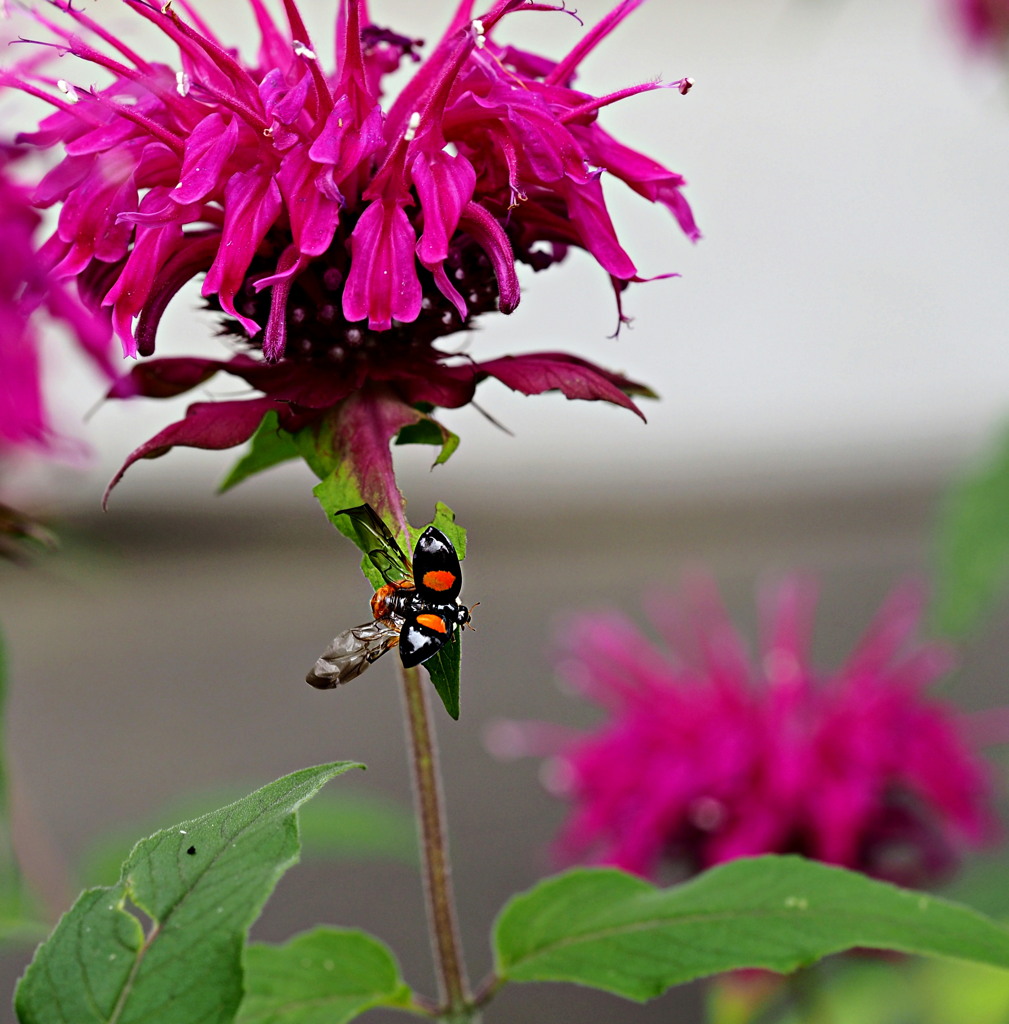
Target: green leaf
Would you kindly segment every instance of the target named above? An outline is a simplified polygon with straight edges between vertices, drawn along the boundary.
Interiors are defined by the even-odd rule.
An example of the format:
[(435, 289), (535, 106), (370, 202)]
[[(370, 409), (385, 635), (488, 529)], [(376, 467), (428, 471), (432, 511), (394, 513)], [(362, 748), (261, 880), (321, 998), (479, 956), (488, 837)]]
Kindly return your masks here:
[(280, 428), (278, 416), (275, 411), (269, 411), (265, 415), (260, 425), (250, 440), (248, 450), (234, 465), (219, 486), (218, 493), (224, 493), (251, 476), (273, 466), (298, 457), (300, 453), (293, 435)]
[(440, 450), (433, 465), (445, 464), (458, 447), (461, 439), (431, 416), (425, 414), (415, 423), (402, 427), (395, 439), (395, 445), (420, 444), (440, 446)]
[(761, 968), (786, 973), (842, 950), (860, 947), (946, 957), (1009, 968), (1009, 931), (968, 908), (867, 878), (859, 874), (796, 857), (766, 857), (736, 860), (708, 871), (686, 884), (661, 890), (638, 878), (613, 869), (579, 869), (547, 880), (506, 904), (495, 926), (495, 945), (499, 978), (512, 981), (569, 981), (598, 988), (641, 1001), (655, 997), (671, 986), (716, 973), (745, 968)]
[(370, 1008), (381, 1006), (409, 1008), (412, 996), (402, 979), (395, 959), (383, 943), (361, 931), (319, 928), (294, 938), (282, 946), (252, 944), (246, 951), (247, 992), (237, 1019), (237, 1024), (344, 1024)]
[[(457, 524), (454, 511), (445, 504), (440, 501), (436, 503), (434, 517), (430, 524), (443, 532), (453, 544), (460, 560), (466, 558), (467, 548), (467, 530)], [(415, 543), (426, 527), (416, 531), (413, 539)]]
[(86, 891), (39, 949), (17, 988), (14, 1002), (20, 1024), (178, 1024), (225, 1024), (233, 1019), (242, 996), (242, 951), (246, 933), (284, 871), (297, 861), (299, 846), (295, 810), (332, 778), (359, 764), (340, 762), (295, 772), (216, 812), (159, 832), (137, 844), (127, 860), (118, 885)]
[(428, 671), (432, 683), (444, 705), (446, 711), (453, 720), (458, 720), (460, 716), (460, 695), (461, 649), (460, 634), (462, 630), (457, 630), (456, 635), (422, 666)]
[(936, 588), (933, 619), (939, 631), (954, 637), (962, 636), (975, 626), (999, 594), (1009, 575), (1009, 431), (999, 440), (987, 457), (951, 489), (946, 498), (938, 526), (936, 561)]
[(314, 474), (322, 480), (340, 464), (336, 441), (333, 435), (333, 416), (325, 418), (321, 423), (303, 428), (292, 436), (299, 453)]

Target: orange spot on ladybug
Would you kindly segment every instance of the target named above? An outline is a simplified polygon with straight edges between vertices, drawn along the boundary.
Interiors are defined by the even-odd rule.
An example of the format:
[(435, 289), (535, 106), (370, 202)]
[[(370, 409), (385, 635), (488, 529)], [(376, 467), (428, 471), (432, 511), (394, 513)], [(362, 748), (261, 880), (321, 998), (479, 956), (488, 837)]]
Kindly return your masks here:
[(418, 624), (439, 633), (447, 633), (448, 629), (445, 621), (441, 616), (426, 613), (418, 615), (416, 620)]
[(437, 591), (447, 591), (453, 587), (457, 579), (456, 574), (450, 571), (444, 570), (432, 570), (424, 574), (423, 579), (423, 584), (430, 589)]

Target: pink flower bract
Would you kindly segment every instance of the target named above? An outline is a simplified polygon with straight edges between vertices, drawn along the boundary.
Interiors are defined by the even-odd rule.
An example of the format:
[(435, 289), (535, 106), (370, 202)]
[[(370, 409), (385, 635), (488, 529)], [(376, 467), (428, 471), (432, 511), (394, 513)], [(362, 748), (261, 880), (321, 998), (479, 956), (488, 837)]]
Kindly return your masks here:
[(938, 644), (915, 643), (912, 635), (921, 613), (921, 590), (910, 585), (894, 592), (842, 668), (822, 674), (811, 665), (807, 646), (815, 602), (808, 587), (792, 579), (765, 600), (762, 649), (758, 660), (751, 659), (709, 583), (698, 584), (684, 607), (665, 597), (649, 602), (650, 615), (666, 644), (656, 644), (633, 622), (611, 611), (574, 617), (563, 632), (562, 675), (580, 694), (604, 707), (606, 718), (595, 731), (563, 742), (554, 762), (554, 780), (573, 808), (557, 845), (564, 860), (609, 863), (649, 877), (671, 864), (692, 871), (740, 856), (793, 852), (908, 885), (935, 881), (954, 867), (964, 847), (991, 839), (995, 831), (988, 771), (965, 737), (965, 718), (925, 690), (950, 667), (949, 653)]
[[(336, 16), (336, 52), (330, 61), (310, 38), (294, 0), (283, 0), (283, 23), (259, 0), (238, 3), (229, 16), (251, 13), (260, 33), (258, 54), (248, 60), (215, 34), (186, 0), (123, 0), (123, 5), (172, 44), (171, 63), (157, 62), (65, 0), (52, 0), (53, 18), (35, 14), (60, 50), (84, 61), (80, 83), (43, 77), (26, 66), (8, 72), (6, 81), (57, 108), (23, 142), (47, 150), (61, 144), (66, 155), (37, 186), (36, 203), (59, 208), (59, 224), (44, 249), (57, 277), (77, 278), (88, 301), (109, 311), (126, 355), (152, 355), (163, 310), (182, 286), (195, 277), (239, 352), (231, 358), (142, 365), (112, 393), (156, 395), (168, 377), (174, 395), (220, 371), (243, 378), (263, 393), (246, 401), (203, 403), (132, 454), (126, 465), (179, 444), (208, 448), (230, 447), (247, 439), (268, 411), (292, 432), (327, 416), (339, 422), (341, 402), (370, 402), (377, 422), (402, 422), (409, 413), (390, 415), (390, 405), (466, 405), (480, 381), (491, 375), (528, 394), (557, 389), (570, 397), (607, 400), (637, 410), (629, 397), (646, 389), (573, 356), (542, 353), (481, 363), (435, 345), (489, 311), (511, 312), (520, 300), (516, 263), (543, 270), (576, 246), (589, 252), (609, 277), (616, 294), (642, 277), (615, 235), (600, 181), (605, 173), (667, 210), (690, 239), (698, 236), (678, 175), (620, 143), (596, 124), (600, 111), (617, 100), (659, 87), (687, 92), (690, 81), (640, 84), (597, 98), (573, 85), (580, 62), (643, 0), (623, 0), (559, 62), (496, 42), (503, 19), (523, 13), (568, 19), (561, 6), (517, 0), (496, 0), (481, 14), (461, 0), (444, 34), (421, 62), (419, 43), (373, 24), (365, 0), (342, 0)], [(384, 82), (404, 61), (417, 66), (393, 102), (382, 106)], [(112, 84), (88, 85), (100, 71)], [(381, 511), (382, 495), (366, 495)]]

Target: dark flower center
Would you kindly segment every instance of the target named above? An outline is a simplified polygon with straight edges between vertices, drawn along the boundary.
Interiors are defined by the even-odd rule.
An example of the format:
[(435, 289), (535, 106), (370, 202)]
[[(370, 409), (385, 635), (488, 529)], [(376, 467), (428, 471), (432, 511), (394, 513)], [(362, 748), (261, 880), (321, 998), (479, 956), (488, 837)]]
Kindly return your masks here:
[[(350, 262), (347, 241), (354, 224), (341, 225), (329, 251), (314, 260), (293, 281), (286, 303), (286, 342), (283, 359), (335, 368), (395, 359), (414, 353), (426, 352), (438, 338), (470, 329), (474, 318), (497, 307), (498, 289), (492, 266), (483, 249), (461, 232), (452, 243), (445, 266), (450, 281), (463, 297), (470, 313), (463, 321), (452, 304), (440, 293), (430, 272), (418, 264), (416, 268), (424, 295), (421, 311), (416, 320), (407, 324), (394, 321), (390, 329), (382, 331), (369, 330), (365, 321), (348, 322), (343, 315), (342, 294)], [(235, 300), (235, 309), (264, 326), (270, 316), (271, 288), (255, 291), (254, 282), (275, 272), (278, 256), (290, 242), (290, 236), (282, 228), (272, 231), (251, 264), (243, 286)], [(250, 349), (262, 349), (263, 332), (251, 339), (237, 320), (224, 316), (221, 333), (242, 339)], [(207, 306), (222, 312), (212, 297)]]

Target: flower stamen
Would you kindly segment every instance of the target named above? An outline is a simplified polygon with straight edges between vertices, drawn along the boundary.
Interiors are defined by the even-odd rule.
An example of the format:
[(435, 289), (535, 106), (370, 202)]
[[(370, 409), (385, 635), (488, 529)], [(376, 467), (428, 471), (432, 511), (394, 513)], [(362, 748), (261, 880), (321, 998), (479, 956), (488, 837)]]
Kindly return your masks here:
[(56, 83), (57, 88), (67, 96), (68, 102), (75, 104), (79, 102), (80, 96), (74, 87), (64, 79), (58, 79)]
[(421, 122), (421, 116), (418, 111), (414, 111), (410, 116), (407, 127), (403, 137), (405, 142), (409, 143), (413, 141)]

